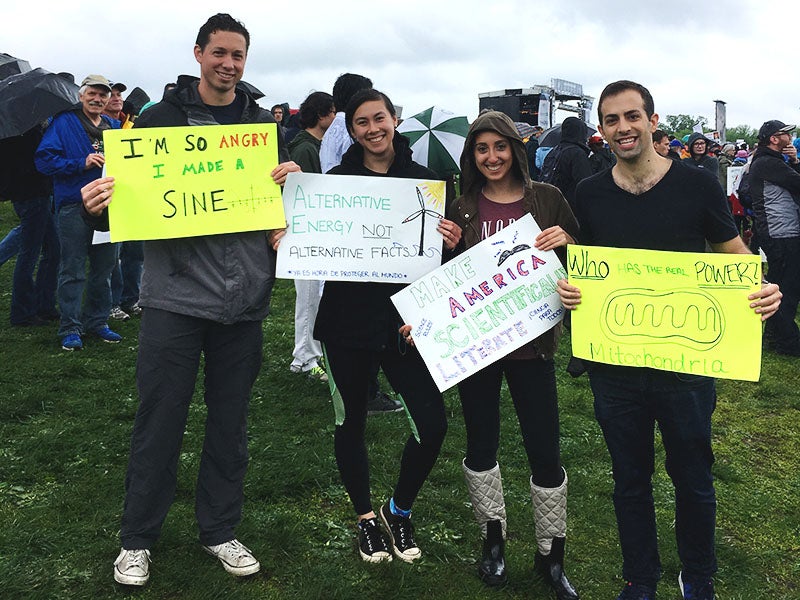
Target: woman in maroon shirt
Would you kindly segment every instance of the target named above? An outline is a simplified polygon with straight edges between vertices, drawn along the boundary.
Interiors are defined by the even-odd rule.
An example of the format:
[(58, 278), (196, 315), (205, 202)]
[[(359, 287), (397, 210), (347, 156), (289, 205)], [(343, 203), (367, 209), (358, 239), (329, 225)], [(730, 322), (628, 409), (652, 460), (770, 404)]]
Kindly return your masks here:
[[(479, 575), (488, 586), (502, 585), (507, 579), (504, 558), (506, 515), (500, 471), (496, 458), (499, 442), (499, 412), (501, 383), (505, 376), (517, 414), (532, 475), (530, 481), (538, 549), (534, 563), (561, 600), (579, 598), (563, 570), (566, 524), (566, 501), (567, 477), (560, 460), (559, 427), (555, 371), (553, 358), (561, 328), (560, 323), (536, 339), (458, 384), (467, 433), (467, 451), (463, 466), (472, 505), (484, 539)], [(467, 249), (528, 213), (532, 214), (542, 231), (530, 244), (540, 251), (555, 250), (566, 265), (566, 245), (576, 241), (578, 224), (561, 192), (555, 186), (530, 181), (525, 148), (512, 121), (502, 113), (492, 111), (480, 115), (471, 126), (461, 157), (463, 195), (454, 201), (449, 217), (463, 229), (462, 248)]]

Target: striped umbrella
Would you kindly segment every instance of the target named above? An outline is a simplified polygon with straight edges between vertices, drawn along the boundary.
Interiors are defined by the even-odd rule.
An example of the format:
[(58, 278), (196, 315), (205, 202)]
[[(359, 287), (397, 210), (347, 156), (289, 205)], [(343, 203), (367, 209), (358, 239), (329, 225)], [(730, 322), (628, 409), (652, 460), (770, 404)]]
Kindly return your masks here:
[(433, 106), (404, 120), (396, 130), (402, 134), (410, 141), (415, 161), (431, 169), (441, 176), (452, 175), (460, 172), (459, 161), (469, 127), (466, 116), (457, 116), (452, 112)]

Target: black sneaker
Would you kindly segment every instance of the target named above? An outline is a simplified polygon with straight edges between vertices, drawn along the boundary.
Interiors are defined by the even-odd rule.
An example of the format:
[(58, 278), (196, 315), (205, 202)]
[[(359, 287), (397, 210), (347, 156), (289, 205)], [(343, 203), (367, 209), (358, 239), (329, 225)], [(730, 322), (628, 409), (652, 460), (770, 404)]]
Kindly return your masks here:
[(656, 596), (656, 592), (655, 588), (645, 585), (628, 582), (618, 596), (616, 600), (655, 600)]
[(383, 535), (378, 520), (374, 517), (369, 519), (363, 519), (357, 523), (359, 552), (363, 561), (372, 562), (392, 561), (392, 557)]
[(392, 513), (388, 502), (381, 507), (379, 512), (381, 519), (389, 534), (394, 555), (406, 562), (410, 563), (422, 556), (421, 550), (417, 545), (414, 539), (414, 528), (410, 518), (400, 516)]
[(681, 571), (678, 578), (679, 587), (683, 596), (684, 600), (715, 600), (715, 595), (713, 581), (710, 577), (704, 577), (700, 578), (688, 576), (685, 577)]
[(384, 413), (392, 413), (404, 410), (403, 404), (396, 400), (392, 399), (389, 395), (384, 392), (379, 390), (372, 399), (368, 400), (367, 407), (368, 415), (372, 415)]

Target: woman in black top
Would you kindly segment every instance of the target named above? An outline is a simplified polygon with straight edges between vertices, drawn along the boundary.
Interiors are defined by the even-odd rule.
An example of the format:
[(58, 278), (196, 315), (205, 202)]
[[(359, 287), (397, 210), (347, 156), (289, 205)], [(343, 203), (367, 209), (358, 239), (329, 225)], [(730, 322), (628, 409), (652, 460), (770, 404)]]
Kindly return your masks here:
[[(336, 460), (343, 481), (358, 516), (358, 543), (361, 557), (368, 562), (391, 560), (392, 554), (409, 563), (422, 556), (415, 542), (410, 517), (412, 505), (437, 458), (447, 427), (442, 397), (416, 349), (407, 347), (399, 336), (398, 329), (402, 322), (389, 298), (404, 285), (387, 283), (329, 281), (325, 284), (313, 335), (323, 343), (331, 379), (337, 418), (334, 440)], [(355, 142), (344, 155), (341, 164), (328, 172), (333, 174), (438, 180), (435, 173), (413, 161), (408, 141), (394, 132), (397, 122), (395, 107), (383, 93), (370, 89), (358, 93), (346, 108), (346, 125)], [(367, 412), (368, 385), (381, 367), (391, 385), (400, 396), (412, 422), (414, 433), (407, 438), (401, 461), (400, 471), (393, 495), (380, 509), (380, 518), (389, 533), (391, 552), (383, 537), (370, 500), (369, 470), (364, 437)], [(450, 221), (442, 220), (437, 228), (449, 250), (460, 241), (460, 228)], [(410, 198), (408, 203), (416, 203), (416, 198)]]

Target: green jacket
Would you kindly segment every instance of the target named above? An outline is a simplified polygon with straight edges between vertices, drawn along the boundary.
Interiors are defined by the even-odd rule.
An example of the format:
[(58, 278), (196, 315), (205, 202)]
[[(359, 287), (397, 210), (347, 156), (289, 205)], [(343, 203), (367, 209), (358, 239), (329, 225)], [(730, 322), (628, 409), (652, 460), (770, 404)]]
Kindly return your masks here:
[(308, 173), (322, 173), (319, 153), (321, 141), (303, 129), (288, 143), (288, 149), (291, 159), (300, 166), (303, 172)]

